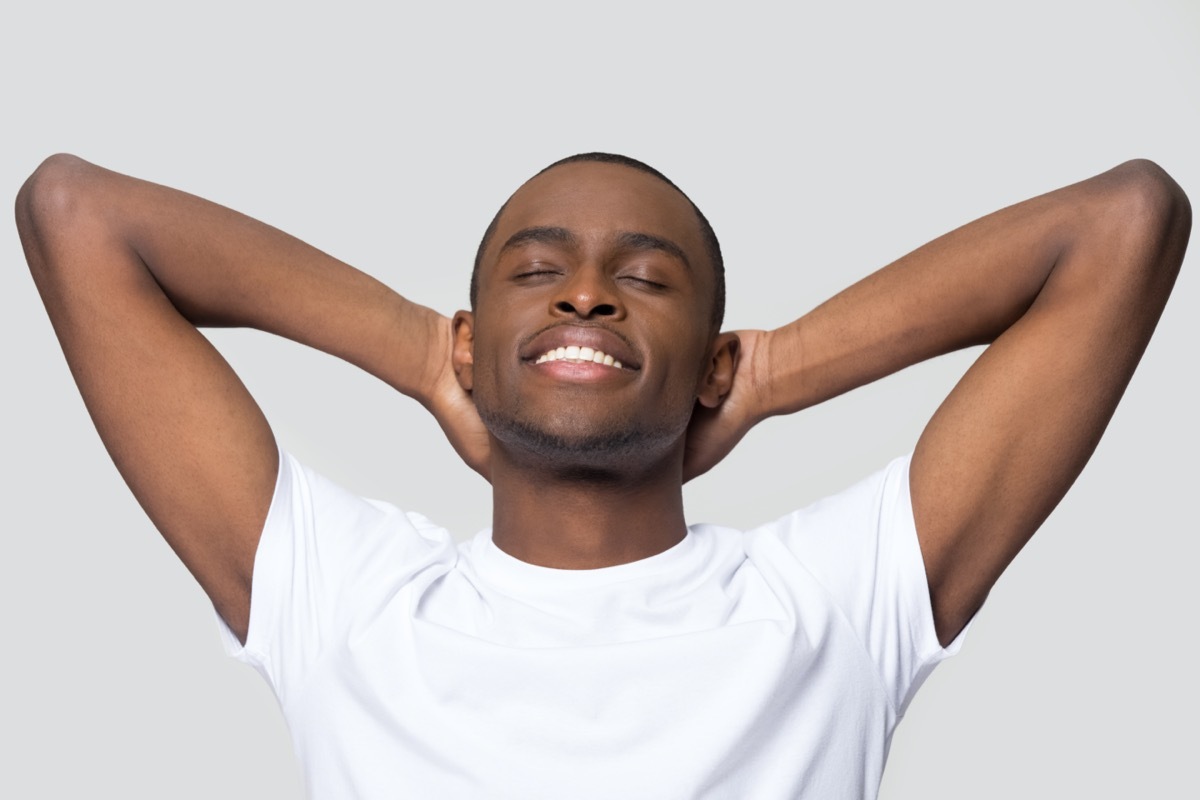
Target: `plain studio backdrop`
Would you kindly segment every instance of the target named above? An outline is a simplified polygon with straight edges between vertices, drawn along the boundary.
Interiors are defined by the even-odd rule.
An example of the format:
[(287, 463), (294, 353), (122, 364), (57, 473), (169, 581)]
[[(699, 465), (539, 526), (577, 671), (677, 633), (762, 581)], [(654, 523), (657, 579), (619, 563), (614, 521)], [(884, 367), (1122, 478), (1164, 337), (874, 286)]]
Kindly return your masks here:
[[(465, 304), (471, 258), (487, 221), (517, 184), (554, 159), (585, 150), (619, 151), (647, 161), (678, 181), (714, 222), (728, 260), (729, 327), (777, 327), (922, 242), (992, 210), (1094, 174), (1135, 156), (1158, 160), (1197, 200), (1200, 186), (1200, 5), (1192, 1), (1022, 2), (996, 4), (740, 4), (735, 13), (704, 4), (447, 4), (432, 8), (302, 4), (24, 3), (0, 20), (4, 122), (0, 190), (10, 198), (43, 157), (59, 150), (210, 198), (290, 231), (446, 314)], [(1195, 244), (1156, 335), (1099, 448), (1073, 490), (997, 585), (959, 656), (936, 671), (898, 729), (881, 797), (886, 798), (1163, 797), (1191, 785), (1200, 702), (1195, 678), (1198, 528), (1190, 503), (1196, 497), (1198, 289)], [(224, 657), (208, 601), (147, 520), (108, 459), (75, 389), (8, 222), (2, 228), (4, 538), (0, 583), (5, 638), (0, 703), (2, 797), (302, 797), (300, 772), (273, 696), (255, 672)], [(208, 332), (261, 404), (285, 448), (355, 492), (419, 510), (465, 538), (489, 523), (489, 487), (459, 462), (419, 405), (333, 358), (254, 331)], [(765, 422), (717, 469), (686, 487), (690, 520), (755, 526), (845, 486), (912, 448), (924, 424), (979, 351), (967, 351), (924, 364), (793, 417)]]

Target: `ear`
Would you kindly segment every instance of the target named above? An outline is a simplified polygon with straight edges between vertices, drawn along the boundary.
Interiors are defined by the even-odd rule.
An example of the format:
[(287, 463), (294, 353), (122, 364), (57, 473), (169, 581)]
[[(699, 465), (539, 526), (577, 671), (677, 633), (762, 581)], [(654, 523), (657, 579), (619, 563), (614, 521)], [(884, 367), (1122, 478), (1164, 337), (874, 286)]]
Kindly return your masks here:
[(697, 400), (703, 407), (714, 408), (720, 405), (728, 394), (732, 386), (740, 352), (740, 340), (735, 332), (726, 332), (718, 335), (711, 346), (705, 371), (701, 377), (701, 382), (697, 392)]
[(452, 365), (458, 382), (464, 391), (471, 392), (473, 387), (473, 331), (474, 321), (472, 312), (460, 310), (455, 313), (452, 322)]

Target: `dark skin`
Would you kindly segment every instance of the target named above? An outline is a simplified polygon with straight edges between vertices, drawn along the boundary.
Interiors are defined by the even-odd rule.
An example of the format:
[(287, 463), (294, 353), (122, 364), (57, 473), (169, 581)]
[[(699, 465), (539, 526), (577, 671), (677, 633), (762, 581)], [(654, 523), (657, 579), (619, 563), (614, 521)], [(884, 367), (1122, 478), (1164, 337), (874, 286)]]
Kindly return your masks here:
[[(520, 413), (543, 430), (566, 440), (565, 447), (538, 448), (520, 436), (490, 437), (489, 475), (493, 485), (493, 539), (500, 548), (529, 563), (568, 569), (594, 568), (633, 561), (658, 553), (681, 541), (686, 529), (682, 498), (686, 429), (696, 403), (715, 408), (730, 388), (737, 349), (736, 335), (714, 336), (708, 321), (716, 284), (691, 206), (676, 190), (649, 174), (588, 163), (563, 165), (528, 182), (509, 201), (482, 261), (476, 312), (456, 314), (453, 364), (460, 385), (493, 414)], [(624, 351), (625, 368), (532, 363), (550, 345), (578, 340)], [(627, 448), (608, 447), (606, 453), (571, 445), (605, 430), (648, 430)], [(609, 346), (598, 331), (619, 337)]]
[[(197, 325), (241, 325), (273, 332), (345, 358), (426, 405), (463, 459), (493, 483), (496, 544), (521, 559), (558, 568), (599, 567), (650, 556), (678, 542), (684, 531), (681, 484), (717, 464), (753, 425), (775, 414), (794, 413), (929, 357), (974, 344), (990, 344), (930, 420), (912, 455), (911, 493), (939, 639), (948, 643), (974, 614), (1003, 570), (1067, 491), (1096, 446), (1152, 334), (1179, 271), (1190, 231), (1191, 209), (1180, 187), (1155, 164), (1139, 160), (999, 211), (952, 231), (879, 270), (781, 329), (719, 334), (708, 327), (712, 287), (695, 219), (682, 196), (643, 172), (608, 164), (564, 164), (530, 181), (512, 198), (484, 260), (476, 309), (447, 318), (402, 297), (366, 275), (269, 226), (189, 195), (108, 171), (69, 156), (54, 156), (36, 170), (17, 197), (17, 221), (32, 273), (97, 431), (139, 502), (239, 637), (247, 633), (255, 549), (273, 490), (278, 454), (267, 421), (227, 363), (196, 330)], [(630, 371), (584, 373), (592, 367), (530, 363), (530, 355), (564, 331), (628, 351)], [(579, 447), (634, 430), (638, 444), (581, 452)], [(506, 247), (513, 234), (532, 228), (566, 231)], [(667, 251), (625, 234), (644, 234), (675, 245), (691, 268)]]

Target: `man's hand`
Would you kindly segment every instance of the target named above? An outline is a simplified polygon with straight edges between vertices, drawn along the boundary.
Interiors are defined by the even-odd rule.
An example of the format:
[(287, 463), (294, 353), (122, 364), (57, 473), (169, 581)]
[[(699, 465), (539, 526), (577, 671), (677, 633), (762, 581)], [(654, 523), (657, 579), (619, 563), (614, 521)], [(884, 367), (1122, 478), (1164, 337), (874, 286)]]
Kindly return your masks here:
[(451, 360), (453, 344), (452, 320), (438, 314), (432, 323), (434, 331), (431, 337), (435, 344), (430, 350), (432, 360), (429, 366), (429, 390), (427, 408), (434, 416), (453, 447), (466, 464), (485, 478), (490, 480), (490, 443), (487, 431), (480, 418), (471, 395), (462, 388), (457, 379)]
[(752, 427), (767, 416), (767, 383), (770, 336), (768, 332), (756, 330), (735, 331), (739, 341), (735, 355), (736, 363), (732, 385), (729, 393), (717, 407), (707, 408), (698, 403), (688, 429), (683, 470), (683, 478), (685, 482), (708, 471), (723, 459)]

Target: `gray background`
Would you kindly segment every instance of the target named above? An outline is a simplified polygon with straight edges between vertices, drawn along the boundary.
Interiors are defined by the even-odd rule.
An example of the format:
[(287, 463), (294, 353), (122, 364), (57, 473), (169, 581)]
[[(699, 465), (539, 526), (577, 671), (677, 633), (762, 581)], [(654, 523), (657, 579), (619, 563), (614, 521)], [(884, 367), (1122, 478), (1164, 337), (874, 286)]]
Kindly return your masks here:
[[(225, 203), (291, 231), (445, 313), (464, 304), (472, 251), (492, 212), (521, 181), (552, 159), (591, 148), (623, 152), (655, 164), (683, 186), (714, 221), (729, 262), (729, 327), (776, 327), (921, 242), (986, 212), (1140, 156), (1156, 159), (1200, 198), (1200, 4), (1193, 2), (1019, 2), (970, 9), (961, 3), (845, 4), (837, 9), (749, 3), (730, 13), (701, 4), (445, 4), (435, 10), (297, 4), (25, 3), (0, 19), (0, 76), (4, 113), (0, 190), (10, 197), (43, 156), (61, 150)], [(5, 367), (2, 425), (5, 521), (0, 576), (5, 641), (0, 698), (0, 797), (89, 797), (109, 788), (126, 797), (300, 797), (299, 771), (272, 695), (252, 670), (223, 658), (208, 601), (144, 517), (109, 461), (78, 397), (26, 270), (12, 223), (0, 225), (0, 305)], [(1189, 786), (1197, 743), (1195, 517), (1197, 275), (1185, 269), (1148, 352), (1096, 455), (1071, 493), (996, 587), (962, 653), (933, 676), (898, 731), (883, 798), (1155, 797)], [(258, 398), (282, 442), (301, 458), (360, 493), (416, 508), (465, 537), (488, 522), (488, 486), (461, 465), (419, 406), (334, 359), (255, 332), (221, 331), (212, 336)], [(807, 412), (760, 426), (720, 468), (687, 487), (690, 518), (753, 526), (842, 487), (912, 447), (924, 423), (976, 353), (968, 352), (930, 362)]]

